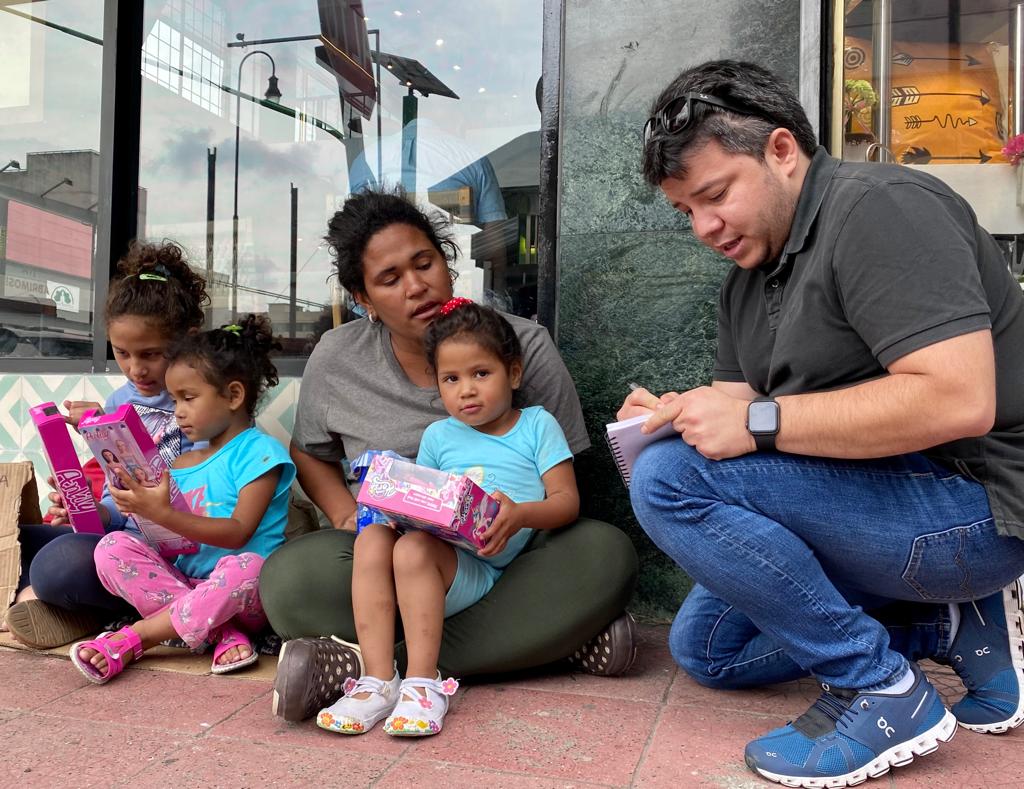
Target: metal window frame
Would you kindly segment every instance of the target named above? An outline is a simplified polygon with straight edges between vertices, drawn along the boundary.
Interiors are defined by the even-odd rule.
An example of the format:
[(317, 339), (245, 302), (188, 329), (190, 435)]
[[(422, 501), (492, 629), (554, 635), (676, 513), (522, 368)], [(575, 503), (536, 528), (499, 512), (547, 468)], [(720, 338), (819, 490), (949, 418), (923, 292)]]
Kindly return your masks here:
[[(118, 259), (138, 232), (138, 191), (140, 142), (144, 3), (105, 0), (104, 9), (100, 139), (100, 193), (96, 223), (97, 245), (94, 260), (93, 350), (91, 358), (67, 359), (62, 358), (0, 359), (0, 373), (45, 374), (102, 374), (113, 369), (103, 312), (107, 289)], [(539, 203), (540, 209), (538, 248), (538, 321), (556, 335), (557, 319), (558, 152), (563, 8), (565, 0), (542, 0), (542, 92)], [(302, 377), (307, 358), (278, 358), (274, 360), (281, 376)]]

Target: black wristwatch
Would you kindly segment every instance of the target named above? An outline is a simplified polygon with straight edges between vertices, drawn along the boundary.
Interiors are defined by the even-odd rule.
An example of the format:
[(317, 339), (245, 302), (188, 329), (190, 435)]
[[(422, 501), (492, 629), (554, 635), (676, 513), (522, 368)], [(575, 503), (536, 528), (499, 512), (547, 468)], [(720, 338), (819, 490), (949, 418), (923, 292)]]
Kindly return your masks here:
[(754, 439), (758, 451), (774, 451), (776, 447), (776, 437), (780, 428), (780, 406), (774, 398), (761, 396), (756, 398), (749, 403), (747, 413), (747, 429)]

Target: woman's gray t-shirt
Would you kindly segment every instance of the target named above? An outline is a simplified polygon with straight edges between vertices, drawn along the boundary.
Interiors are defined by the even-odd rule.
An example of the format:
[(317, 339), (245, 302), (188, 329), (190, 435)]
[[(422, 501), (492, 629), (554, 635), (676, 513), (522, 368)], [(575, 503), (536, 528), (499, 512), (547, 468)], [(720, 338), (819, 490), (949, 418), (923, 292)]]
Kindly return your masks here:
[[(409, 381), (394, 355), (388, 330), (381, 324), (359, 319), (326, 332), (311, 354), (302, 382), (291, 440), (298, 448), (319, 459), (330, 462), (353, 459), (369, 449), (390, 449), (406, 457), (416, 457), (422, 433), (430, 423), (448, 416), (436, 388), (421, 388)], [(524, 373), (520, 392), (525, 405), (541, 405), (559, 421), (574, 455), (591, 446), (574, 384), (545, 327), (523, 318), (504, 314), (516, 331), (524, 353)], [(354, 494), (359, 484), (349, 482)]]

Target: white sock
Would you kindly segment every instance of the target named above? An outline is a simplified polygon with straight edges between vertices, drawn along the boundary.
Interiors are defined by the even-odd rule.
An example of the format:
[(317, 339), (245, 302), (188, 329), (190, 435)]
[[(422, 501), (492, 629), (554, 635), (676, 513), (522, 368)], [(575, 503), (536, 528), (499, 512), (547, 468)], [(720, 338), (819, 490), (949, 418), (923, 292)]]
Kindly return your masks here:
[(955, 603), (949, 603), (950, 628), (949, 641), (951, 646), (957, 634), (961, 617), (959, 609), (959, 604)]
[(914, 677), (913, 673), (908, 667), (903, 675), (891, 685), (880, 690), (872, 691), (872, 693), (876, 693), (890, 695), (896, 695), (904, 693), (910, 690), (914, 682)]

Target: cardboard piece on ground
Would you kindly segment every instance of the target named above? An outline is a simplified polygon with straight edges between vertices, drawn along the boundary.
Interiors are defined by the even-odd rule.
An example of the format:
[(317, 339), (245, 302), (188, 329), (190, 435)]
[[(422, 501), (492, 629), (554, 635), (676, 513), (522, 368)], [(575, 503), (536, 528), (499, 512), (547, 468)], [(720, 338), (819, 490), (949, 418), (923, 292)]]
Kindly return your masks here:
[(20, 564), (19, 523), (40, 523), (42, 519), (33, 468), (30, 461), (0, 463), (0, 620), (2, 620), (15, 595), (20, 574)]

